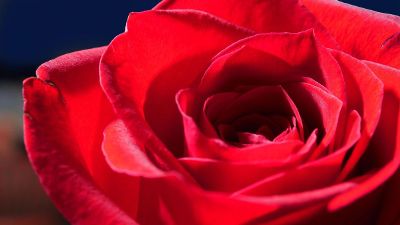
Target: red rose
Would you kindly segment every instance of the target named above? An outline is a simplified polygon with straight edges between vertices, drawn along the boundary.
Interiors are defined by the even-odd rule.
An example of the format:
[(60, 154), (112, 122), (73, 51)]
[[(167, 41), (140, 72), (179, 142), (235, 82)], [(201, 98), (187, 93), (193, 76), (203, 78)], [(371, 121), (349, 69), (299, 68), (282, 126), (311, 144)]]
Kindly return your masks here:
[(171, 0), (160, 3), (155, 9), (129, 15), (125, 33), (118, 36), (106, 47), (67, 54), (40, 66), (37, 72), (38, 78), (29, 78), (24, 83), (25, 111), (25, 140), (30, 159), (46, 190), (65, 217), (73, 224), (333, 224), (370, 224), (391, 225), (400, 224), (400, 40), (400, 18), (359, 8), (339, 2), (320, 0), (281, 0), (259, 1), (221, 0), (217, 1)]

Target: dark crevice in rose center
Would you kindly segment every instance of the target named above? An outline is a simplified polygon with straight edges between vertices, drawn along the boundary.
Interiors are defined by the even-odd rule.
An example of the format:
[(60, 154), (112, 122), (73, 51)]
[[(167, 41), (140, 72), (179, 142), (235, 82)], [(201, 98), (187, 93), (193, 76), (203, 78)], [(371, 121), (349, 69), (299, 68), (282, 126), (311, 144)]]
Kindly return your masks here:
[(275, 141), (284, 140), (285, 135), (289, 134), (293, 130), (295, 126), (295, 120), (293, 121), (288, 120), (287, 116), (277, 115), (270, 115), (250, 114), (236, 119), (230, 123), (226, 123), (214, 124), (214, 126), (221, 139), (230, 144), (238, 146), (241, 146), (249, 144), (260, 144)]
[(304, 127), (299, 125), (299, 116), (296, 108), (290, 98), (281, 86), (259, 86), (248, 90), (218, 93), (211, 96), (206, 100), (203, 110), (206, 117), (220, 139), (228, 144), (241, 147), (245, 147), (249, 145), (269, 143), (270, 142), (278, 142), (295, 139), (302, 140), (303, 138), (300, 133)]

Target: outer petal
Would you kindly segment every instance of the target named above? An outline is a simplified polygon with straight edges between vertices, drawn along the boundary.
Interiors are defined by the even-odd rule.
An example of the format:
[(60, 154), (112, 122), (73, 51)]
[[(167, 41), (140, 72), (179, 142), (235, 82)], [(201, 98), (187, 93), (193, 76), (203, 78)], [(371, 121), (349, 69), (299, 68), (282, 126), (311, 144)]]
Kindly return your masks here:
[[(343, 210), (333, 213), (327, 210), (326, 205), (326, 201), (321, 204), (313, 204), (304, 207), (291, 213), (287, 213), (281, 217), (276, 218), (276, 220), (264, 224), (273, 225), (298, 225), (300, 220), (301, 224), (324, 225), (331, 225), (344, 224), (348, 225), (352, 224), (375, 225), (376, 215), (381, 205), (379, 203), (379, 196), (380, 192), (376, 192), (372, 195), (369, 195), (364, 198), (357, 201), (347, 207)], [(355, 188), (348, 190), (350, 191)], [(346, 182), (345, 184), (350, 182)]]
[(331, 202), (330, 209), (336, 209), (346, 205), (355, 199), (367, 194), (377, 188), (385, 186), (388, 182), (388, 187), (385, 192), (385, 197), (381, 205), (385, 207), (381, 210), (380, 222), (384, 225), (399, 219), (399, 210), (398, 206), (394, 205), (395, 199), (398, 195), (398, 190), (400, 167), (400, 89), (398, 84), (400, 83), (400, 71), (386, 66), (370, 62), (365, 62), (384, 83), (384, 97), (382, 105), (382, 113), (376, 130), (368, 148), (365, 154), (358, 165), (359, 172), (364, 172), (373, 169), (377, 169), (374, 175), (363, 183), (357, 188), (350, 192), (339, 196)]
[(346, 52), (360, 59), (365, 59), (389, 65), (395, 67), (400, 68), (400, 18), (396, 16), (380, 13), (368, 10), (337, 1), (327, 0), (302, 0), (306, 6), (318, 19), (327, 29), (333, 35), (337, 41)]
[[(275, 213), (271, 213), (255, 219), (250, 224), (277, 225), (290, 225), (309, 224), (322, 225), (331, 224), (329, 219), (323, 223), (314, 223), (314, 219), (328, 216), (325, 209), (326, 202), (334, 196), (352, 189), (356, 185), (358, 181), (351, 181), (334, 185), (328, 187), (315, 190), (289, 194), (266, 197), (254, 198), (256, 197), (243, 197), (249, 199), (253, 199), (261, 203), (270, 204), (275, 204), (280, 205), (282, 210)], [(342, 223), (332, 223), (335, 224), (346, 224), (353, 217), (347, 216)]]
[(270, 0), (266, 1), (254, 0), (248, 0), (244, 1), (236, 0), (221, 0), (217, 1), (211, 0), (205, 0), (201, 1), (193, 0), (165, 0), (155, 7), (157, 9), (194, 9), (207, 12), (231, 22), (231, 23), (248, 28), (260, 33), (273, 32), (298, 32), (313, 28), (316, 32), (316, 36), (326, 45), (333, 48), (337, 46), (336, 42), (332, 38), (325, 30), (323, 26), (318, 21), (305, 7), (296, 0)]
[(378, 123), (381, 112), (382, 101), (383, 97), (383, 84), (365, 64), (351, 56), (342, 52), (336, 51), (332, 52), (342, 69), (346, 83), (346, 87), (348, 102), (348, 110), (357, 110), (360, 114), (362, 118), (362, 132), (360, 140), (346, 163), (338, 179), (342, 181), (351, 173), (358, 161), (365, 151), (369, 141), (375, 130)]
[[(400, 91), (398, 86), (400, 79), (398, 70), (385, 66), (369, 62), (365, 62), (376, 74), (383, 82), (385, 91), (382, 107), (382, 114), (369, 147), (360, 161), (357, 168), (361, 174), (373, 170), (371, 177), (360, 183), (357, 187), (334, 198), (328, 205), (329, 211), (348, 212), (347, 208), (351, 208), (355, 201), (365, 201), (375, 195), (374, 199), (382, 199), (375, 196), (382, 191), (386, 191), (381, 204), (384, 208), (380, 212), (378, 219), (379, 224), (396, 224), (398, 221), (399, 210), (397, 205), (393, 205), (397, 192), (395, 186), (398, 185), (400, 162)], [(371, 204), (377, 204), (376, 200)]]
[(101, 143), (103, 129), (114, 117), (114, 113), (100, 86), (98, 69), (100, 57), (106, 48), (99, 48), (76, 52), (64, 55), (41, 65), (37, 70), (37, 76), (41, 79), (52, 83), (59, 88), (62, 94), (70, 123), (71, 131), (79, 146), (80, 151), (70, 153), (76, 155), (83, 163), (86, 168), (92, 176), (97, 176), (100, 171), (96, 171), (99, 167), (97, 161), (103, 157), (98, 150)]
[[(114, 113), (111, 106), (103, 92), (100, 86), (98, 68), (100, 58), (105, 48), (98, 48), (68, 54), (50, 61), (40, 66), (37, 71), (38, 77), (49, 82), (53, 87), (59, 91), (59, 101), (53, 104), (60, 105), (59, 110), (64, 112), (59, 112), (52, 109), (52, 105), (38, 106), (44, 112), (48, 113), (48, 118), (41, 117), (42, 120), (37, 122), (37, 126), (45, 126), (51, 119), (65, 122), (56, 126), (47, 128), (51, 132), (47, 137), (45, 132), (36, 134), (35, 138), (40, 138), (44, 141), (48, 138), (54, 138), (61, 143), (54, 147), (55, 151), (67, 155), (86, 172), (93, 182), (100, 190), (123, 210), (131, 216), (134, 216), (135, 210), (135, 204), (127, 204), (126, 199), (132, 198), (133, 191), (137, 185), (137, 180), (125, 179), (128, 177), (113, 172), (107, 164), (101, 151), (102, 133), (104, 129), (114, 118)], [(33, 157), (36, 150), (36, 146), (28, 147), (28, 151)], [(62, 135), (52, 136), (52, 131), (56, 132), (58, 129), (62, 129)], [(60, 145), (71, 141), (76, 144), (73, 147)], [(41, 102), (31, 102), (32, 109)], [(43, 154), (43, 159), (52, 156)], [(31, 132), (28, 128), (26, 134)], [(30, 97), (26, 97), (28, 102)], [(43, 151), (48, 150), (44, 148)]]
[(86, 225), (97, 224), (99, 220), (104, 224), (137, 224), (116, 206), (93, 184), (86, 171), (79, 162), (73, 153), (78, 153), (79, 146), (71, 130), (71, 125), (66, 108), (65, 100), (56, 87), (36, 78), (29, 78), (24, 83), (24, 94), (25, 102), (24, 109), (25, 113), (24, 118), (25, 140), (29, 157), (39, 177), (41, 182), (57, 206), (69, 221), (74, 224), (81, 224)]
[(118, 113), (128, 127), (133, 136), (137, 137), (144, 142), (151, 140), (157, 142), (156, 138), (146, 125), (146, 121), (164, 144), (177, 155), (182, 154), (183, 144), (182, 128), (178, 111), (174, 104), (174, 96), (178, 89), (187, 87), (198, 80), (209, 63), (212, 56), (231, 43), (250, 34), (247, 30), (228, 23), (203, 12), (188, 10), (162, 11), (155, 10), (146, 12), (130, 14), (127, 25), (128, 31), (114, 39), (103, 56), (101, 68), (102, 85)]

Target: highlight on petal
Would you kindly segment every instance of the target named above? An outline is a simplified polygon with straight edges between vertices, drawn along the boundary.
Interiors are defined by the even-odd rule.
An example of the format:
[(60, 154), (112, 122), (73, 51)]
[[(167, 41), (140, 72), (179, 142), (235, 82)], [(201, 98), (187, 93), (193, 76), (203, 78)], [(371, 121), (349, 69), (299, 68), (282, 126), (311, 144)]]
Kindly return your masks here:
[(161, 170), (151, 163), (145, 154), (144, 149), (143, 149), (135, 143), (133, 138), (129, 136), (129, 132), (121, 120), (117, 120), (108, 125), (104, 131), (104, 135), (102, 147), (103, 153), (108, 163), (112, 169), (121, 173), (125, 173), (132, 176), (159, 176), (163, 174)]

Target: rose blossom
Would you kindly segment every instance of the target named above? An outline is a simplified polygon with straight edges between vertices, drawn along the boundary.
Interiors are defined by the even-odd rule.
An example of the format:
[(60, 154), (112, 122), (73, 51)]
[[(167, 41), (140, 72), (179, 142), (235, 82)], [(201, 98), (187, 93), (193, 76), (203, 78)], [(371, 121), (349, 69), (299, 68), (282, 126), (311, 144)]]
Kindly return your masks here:
[(400, 224), (400, 100), (400, 19), (396, 16), (371, 11), (335, 1), (321, 0), (245, 0), (196, 1), (192, 0), (164, 0), (152, 10), (129, 14), (125, 32), (119, 35), (106, 47), (71, 53), (45, 63), (38, 68), (36, 77), (24, 81), (25, 141), (30, 160), (47, 192), (63, 215), (73, 224), (339, 224), (370, 224), (391, 225)]

